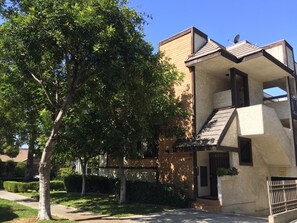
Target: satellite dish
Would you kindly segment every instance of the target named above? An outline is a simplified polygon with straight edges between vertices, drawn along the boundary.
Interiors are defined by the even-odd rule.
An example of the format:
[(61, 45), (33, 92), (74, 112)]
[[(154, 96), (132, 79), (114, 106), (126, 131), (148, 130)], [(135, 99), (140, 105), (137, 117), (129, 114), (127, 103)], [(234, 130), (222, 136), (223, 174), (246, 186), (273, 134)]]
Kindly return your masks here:
[(238, 43), (240, 36), (238, 33), (234, 38), (233, 43), (234, 41), (234, 44)]

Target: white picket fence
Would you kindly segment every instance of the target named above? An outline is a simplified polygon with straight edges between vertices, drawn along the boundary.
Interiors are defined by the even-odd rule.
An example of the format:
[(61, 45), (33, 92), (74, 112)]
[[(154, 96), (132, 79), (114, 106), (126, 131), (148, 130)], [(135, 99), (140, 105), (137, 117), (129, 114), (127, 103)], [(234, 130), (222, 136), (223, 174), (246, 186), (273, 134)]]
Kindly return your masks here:
[(270, 214), (271, 215), (279, 213), (286, 212), (290, 210), (297, 209), (297, 180), (281, 180), (279, 181), (267, 181), (268, 193), (269, 200)]

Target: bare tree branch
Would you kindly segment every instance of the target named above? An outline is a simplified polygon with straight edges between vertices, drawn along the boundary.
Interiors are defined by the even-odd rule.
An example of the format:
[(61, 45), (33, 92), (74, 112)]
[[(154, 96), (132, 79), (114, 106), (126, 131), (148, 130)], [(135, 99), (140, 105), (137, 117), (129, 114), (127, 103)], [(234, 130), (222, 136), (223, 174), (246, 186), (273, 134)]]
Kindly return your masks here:
[(52, 100), (51, 99), (49, 94), (42, 82), (43, 81), (39, 79), (30, 71), (29, 71), (31, 75), (41, 86), (50, 104), (54, 107), (56, 107)]

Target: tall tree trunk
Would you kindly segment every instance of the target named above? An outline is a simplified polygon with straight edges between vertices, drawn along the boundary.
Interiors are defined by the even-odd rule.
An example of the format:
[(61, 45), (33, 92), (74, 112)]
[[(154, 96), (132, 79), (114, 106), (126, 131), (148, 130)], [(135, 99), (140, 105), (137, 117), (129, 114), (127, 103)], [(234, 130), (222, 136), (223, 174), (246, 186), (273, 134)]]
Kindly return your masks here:
[(80, 159), (81, 164), (82, 168), (82, 187), (81, 196), (85, 196), (86, 194), (86, 172), (87, 160), (84, 160)]
[(121, 204), (125, 203), (126, 201), (126, 179), (124, 165), (124, 156), (120, 161), (119, 167), (120, 175), (120, 198), (118, 203)]
[(47, 141), (44, 149), (42, 155), (39, 166), (39, 178), (40, 176), (39, 185), (39, 206), (38, 219), (41, 220), (47, 220), (52, 218), (51, 214), (50, 205), (50, 166), (51, 156), (58, 131), (60, 130), (62, 119), (65, 114), (72, 97), (73, 97), (74, 93), (75, 92), (69, 92), (61, 108), (57, 114), (55, 118), (54, 124), (50, 135)]
[(27, 182), (32, 181), (34, 178), (34, 156), (35, 144), (37, 136), (35, 126), (31, 127), (33, 128), (29, 137), (30, 137), (28, 145), (29, 146), (28, 151), (28, 155), (26, 167), (24, 181)]

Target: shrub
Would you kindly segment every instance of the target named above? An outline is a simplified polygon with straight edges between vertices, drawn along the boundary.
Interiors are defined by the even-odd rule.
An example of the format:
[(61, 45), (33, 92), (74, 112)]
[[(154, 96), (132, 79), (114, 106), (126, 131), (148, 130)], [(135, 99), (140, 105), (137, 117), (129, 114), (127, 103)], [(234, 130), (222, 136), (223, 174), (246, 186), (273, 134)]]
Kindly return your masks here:
[(188, 198), (187, 197), (182, 190), (172, 185), (159, 184), (155, 183), (135, 181), (136, 182), (129, 182), (128, 180), (127, 185), (127, 200), (136, 202), (145, 203), (150, 203), (166, 205), (178, 207), (187, 207), (188, 202)]
[(25, 184), (28, 184), (28, 190), (33, 191), (39, 191), (39, 182), (35, 182), (37, 181), (33, 182), (29, 182)]
[(14, 176), (15, 172), (16, 163), (12, 160), (8, 160), (6, 163), (6, 175), (9, 176)]
[(54, 181), (50, 181), (50, 189), (54, 191), (65, 191), (65, 189), (64, 182), (62, 181), (56, 180), (52, 180)]
[(4, 181), (0, 180), (0, 189), (3, 189), (3, 182)]
[[(111, 194), (115, 193), (115, 182), (116, 180), (100, 176), (86, 176), (86, 192), (98, 193)], [(70, 175), (66, 177), (65, 176), (64, 181), (65, 187), (67, 192), (77, 192), (77, 193), (81, 192), (82, 187), (82, 176), (80, 175)]]
[(23, 192), (27, 192), (29, 190), (29, 186), (30, 186), (28, 183), (18, 182), (17, 183), (18, 192), (23, 193)]
[(24, 177), (25, 175), (26, 166), (26, 162), (19, 162), (21, 163), (17, 163), (15, 169), (15, 177)]
[(223, 176), (227, 175), (234, 176), (239, 174), (239, 171), (234, 167), (230, 167), (232, 168), (218, 168), (217, 172), (217, 176)]
[(61, 178), (68, 177), (66, 176), (74, 175), (74, 170), (71, 170), (73, 169), (68, 167), (66, 168), (60, 168), (59, 170), (59, 174)]
[(6, 191), (11, 192), (18, 192), (18, 182), (12, 181), (4, 181), (3, 186)]

